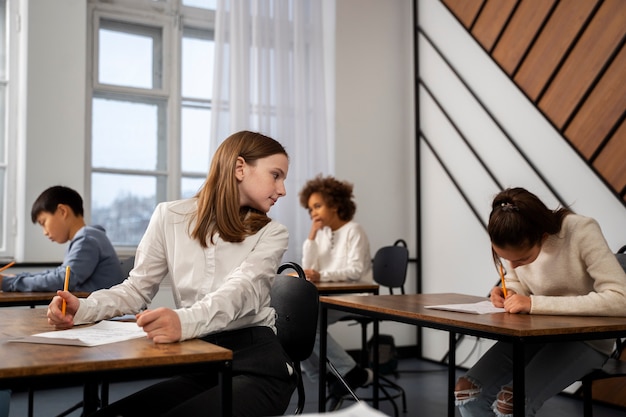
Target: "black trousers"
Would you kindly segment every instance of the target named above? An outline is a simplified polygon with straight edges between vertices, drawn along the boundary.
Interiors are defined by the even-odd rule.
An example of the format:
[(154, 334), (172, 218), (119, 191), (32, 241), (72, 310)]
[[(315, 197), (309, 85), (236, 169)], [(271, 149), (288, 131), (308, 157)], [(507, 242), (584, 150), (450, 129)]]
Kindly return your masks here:
[[(229, 349), (233, 351), (233, 382), (232, 386), (233, 398), (232, 409), (234, 417), (253, 417), (274, 416), (284, 414), (296, 385), (295, 377), (288, 372), (287, 363), (292, 364), (273, 331), (269, 327), (259, 326), (218, 333), (201, 339)], [(221, 416), (221, 391), (218, 386), (218, 374), (194, 374), (177, 377), (158, 383), (118, 401), (94, 413), (93, 417), (143, 417), (147, 416), (174, 417)]]

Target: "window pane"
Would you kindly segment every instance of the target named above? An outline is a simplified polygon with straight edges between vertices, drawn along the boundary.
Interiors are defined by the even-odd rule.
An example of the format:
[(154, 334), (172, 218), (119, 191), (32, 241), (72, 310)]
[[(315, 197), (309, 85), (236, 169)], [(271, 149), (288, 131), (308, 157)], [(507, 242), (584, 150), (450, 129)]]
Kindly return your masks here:
[(5, 216), (5, 211), (1, 208), (5, 207), (6, 182), (6, 168), (2, 167), (0, 170), (0, 248), (5, 249), (6, 245), (6, 241), (5, 240), (6, 236), (5, 225), (6, 221)]
[(183, 2), (182, 2), (184, 6), (190, 6), (207, 9), (214, 10), (216, 9), (216, 6), (217, 0), (183, 0)]
[(182, 138), (181, 163), (182, 171), (187, 173), (192, 172), (204, 173), (208, 172), (209, 162), (209, 148), (210, 126), (211, 114), (210, 109), (194, 107), (183, 107), (182, 112), (182, 119), (181, 134)]
[(7, 74), (6, 67), (7, 69), (7, 50), (6, 46), (7, 38), (7, 33), (6, 29), (7, 25), (6, 20), (6, 0), (0, 0), (0, 80), (6, 80)]
[(212, 95), (213, 67), (214, 53), (214, 43), (211, 32), (189, 29), (185, 29), (182, 42), (182, 96), (186, 98), (193, 98), (209, 100)]
[(164, 169), (165, 162), (159, 162), (158, 144), (164, 142), (159, 140), (159, 106), (155, 104), (144, 103), (98, 98), (94, 98), (93, 103), (92, 148), (92, 166), (102, 168), (134, 169), (145, 170)]
[(161, 29), (103, 21), (99, 33), (99, 54), (98, 79), (100, 83), (141, 88), (161, 88), (160, 76), (161, 54)]
[(138, 244), (145, 231), (153, 211), (156, 206), (157, 184), (157, 177), (93, 173), (92, 178), (92, 186), (94, 191), (92, 195), (92, 224), (100, 225), (105, 228), (107, 235), (115, 246), (133, 246)]
[(4, 145), (6, 138), (6, 113), (7, 91), (7, 86), (0, 84), (0, 161), (6, 164), (6, 158), (5, 151), (6, 147)]
[(187, 178), (183, 177), (181, 180), (181, 198), (190, 198), (194, 196), (200, 189), (205, 182), (205, 178)]

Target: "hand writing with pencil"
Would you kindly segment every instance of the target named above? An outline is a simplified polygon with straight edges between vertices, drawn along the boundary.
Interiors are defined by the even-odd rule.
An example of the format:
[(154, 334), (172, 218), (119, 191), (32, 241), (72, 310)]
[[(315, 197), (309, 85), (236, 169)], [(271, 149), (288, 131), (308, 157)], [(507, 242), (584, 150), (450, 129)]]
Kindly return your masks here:
[(503, 308), (510, 313), (529, 313), (531, 308), (531, 298), (528, 296), (521, 295), (510, 289), (507, 290), (507, 296), (505, 297), (501, 286), (497, 286), (492, 288), (490, 295), (490, 299), (495, 307)]
[[(47, 315), (48, 323), (59, 329), (65, 329), (70, 328), (74, 325), (73, 318), (80, 305), (79, 299), (68, 291), (58, 290), (56, 295), (52, 300), (48, 307)], [(65, 302), (65, 315), (63, 312), (63, 306)]]

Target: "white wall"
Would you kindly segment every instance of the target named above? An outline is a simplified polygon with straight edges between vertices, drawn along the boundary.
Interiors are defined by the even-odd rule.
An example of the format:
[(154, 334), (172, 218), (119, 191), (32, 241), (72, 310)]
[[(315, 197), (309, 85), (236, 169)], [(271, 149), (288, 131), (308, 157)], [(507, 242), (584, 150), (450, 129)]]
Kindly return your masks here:
[(20, 177), (25, 179), (25, 183), (18, 186), (18, 223), (16, 233), (22, 244), (18, 243), (17, 261), (61, 262), (66, 245), (53, 245), (43, 235), (39, 226), (31, 224), (30, 207), (38, 195), (47, 187), (59, 184), (69, 186), (82, 193), (85, 186), (85, 119), (86, 55), (86, 0), (31, 0), (22, 4), (21, 21), (27, 44), (27, 55), (21, 72), (26, 74), (26, 117), (18, 135), (23, 144), (18, 159)]
[[(415, 257), (416, 228), (415, 213), (415, 143), (413, 63), (412, 1), (408, 0), (381, 1), (377, 0), (337, 0), (335, 68), (336, 74), (336, 160), (335, 173), (337, 177), (353, 182), (357, 211), (355, 218), (367, 231), (373, 253), (380, 247), (394, 243), (396, 239), (402, 238), (407, 241), (411, 258)], [(328, 329), (346, 348), (360, 348), (360, 327), (339, 323)], [(414, 327), (383, 321), (380, 332), (393, 333), (397, 345), (415, 345), (416, 332)], [(411, 263), (407, 276), (407, 291), (415, 292), (416, 268)]]
[[(521, 186), (534, 192), (551, 207), (556, 207), (557, 200), (540, 178), (546, 179), (574, 211), (598, 219), (611, 249), (616, 250), (626, 242), (626, 211), (623, 204), (611, 193), (550, 124), (496, 65), (438, 0), (419, 0), (419, 25), (428, 38), (420, 35), (420, 75), (437, 101), (448, 113), (478, 155), (504, 187)], [(421, 191), (423, 216), (422, 225), (424, 292), (460, 292), (484, 296), (499, 279), (492, 262), (489, 241), (481, 224), (471, 212), (431, 151), (422, 145)], [(500, 190), (478, 165), (475, 158), (426, 91), (420, 88), (421, 128), (437, 153), (485, 222), (488, 217), (491, 199)], [(424, 355), (431, 358), (439, 358), (447, 349), (447, 336), (438, 332), (430, 331), (425, 333)], [(460, 346), (458, 358), (462, 359), (474, 345), (474, 338), (466, 338)], [(468, 365), (483, 353), (489, 343), (478, 346), (469, 360)], [(527, 155), (536, 171), (521, 158), (514, 145)], [(459, 74), (464, 86), (443, 61), (448, 61)], [(487, 116), (487, 111), (499, 122), (500, 128)], [(464, 85), (472, 89), (478, 97), (471, 97)], [(513, 144), (506, 139), (505, 131), (512, 138)], [(486, 109), (476, 104), (477, 99), (481, 101)]]

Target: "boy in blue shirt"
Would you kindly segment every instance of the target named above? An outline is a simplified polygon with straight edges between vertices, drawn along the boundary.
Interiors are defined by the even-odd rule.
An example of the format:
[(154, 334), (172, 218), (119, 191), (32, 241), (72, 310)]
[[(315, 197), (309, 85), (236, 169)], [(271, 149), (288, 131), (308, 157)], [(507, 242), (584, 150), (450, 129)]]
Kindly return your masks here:
[[(73, 189), (62, 186), (53, 186), (44, 191), (34, 202), (31, 211), (31, 220), (43, 228), (44, 235), (53, 241), (62, 244), (70, 241), (62, 264), (57, 268), (35, 273), (20, 273), (16, 275), (0, 275), (1, 290), (7, 292), (26, 292), (35, 291), (54, 292), (64, 287), (66, 265), (70, 267), (69, 291), (90, 292), (115, 285), (122, 282), (125, 278), (117, 255), (103, 228), (96, 226), (87, 226), (84, 221), (83, 202), (82, 197)], [(8, 417), (11, 391), (4, 390), (0, 392), (0, 417)]]
[(1, 289), (6, 292), (21, 292), (40, 291), (53, 292), (63, 288), (66, 266), (70, 266), (69, 291), (89, 292), (110, 287), (123, 281), (124, 277), (118, 257), (111, 243), (102, 228), (98, 226), (86, 226), (84, 218), (82, 197), (74, 190), (63, 186), (53, 186), (44, 191), (33, 204), (31, 212), (31, 220), (43, 228), (44, 235), (53, 241), (62, 244), (70, 241), (62, 264), (54, 269), (33, 273), (26, 272), (15, 275), (0, 275)]

